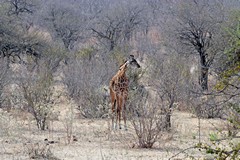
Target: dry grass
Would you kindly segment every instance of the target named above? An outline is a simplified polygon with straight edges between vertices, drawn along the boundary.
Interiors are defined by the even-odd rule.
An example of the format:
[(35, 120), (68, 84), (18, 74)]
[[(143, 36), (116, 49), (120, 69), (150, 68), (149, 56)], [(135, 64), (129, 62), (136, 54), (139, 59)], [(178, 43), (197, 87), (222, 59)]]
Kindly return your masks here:
[[(198, 119), (193, 115), (188, 113), (174, 111), (172, 117), (172, 121), (173, 127), (170, 133), (164, 133), (159, 140), (154, 144), (153, 149), (143, 149), (137, 148), (136, 142), (137, 140), (134, 129), (130, 122), (128, 122), (128, 131), (122, 130), (111, 130), (111, 119), (81, 119), (78, 114), (75, 104), (71, 100), (67, 99), (65, 94), (61, 94), (54, 107), (54, 112), (59, 113), (57, 117), (51, 119), (50, 130), (46, 131), (41, 131), (37, 129), (34, 119), (31, 115), (20, 111), (14, 111), (6, 112), (0, 109), (0, 145), (0, 159), (16, 159), (23, 160), (33, 158), (43, 159), (47, 157), (48, 159), (77, 160), (81, 159), (85, 160), (109, 160), (113, 159), (140, 160), (148, 159), (152, 160), (163, 159), (167, 159), (177, 154), (177, 153), (198, 143)], [(204, 142), (209, 142), (209, 133), (225, 130), (227, 126), (224, 121), (217, 119), (212, 119), (208, 120), (201, 120), (201, 140)], [(172, 158), (175, 159), (191, 159), (191, 156), (199, 157), (203, 157), (202, 153), (194, 149), (190, 149)], [(61, 85), (60, 85), (55, 88), (57, 92), (61, 92), (66, 89)]]
[[(120, 130), (113, 131), (109, 130), (109, 119), (96, 119), (92, 120), (88, 119), (81, 119), (74, 117), (72, 139), (70, 143), (66, 143), (66, 127), (62, 121), (63, 120), (55, 120), (50, 135), (48, 131), (39, 131), (32, 121), (18, 118), (18, 116), (13, 117), (9, 114), (1, 111), (1, 118), (10, 119), (10, 122), (2, 121), (1, 127), (2, 127), (0, 142), (1, 142), (0, 153), (0, 159), (28, 159), (35, 156), (41, 157), (43, 158), (48, 156), (57, 159), (71, 160), (88, 159), (105, 159), (103, 160), (112, 159), (167, 159), (183, 149), (196, 144), (198, 141), (198, 119), (189, 113), (178, 112), (174, 112), (173, 117), (173, 129), (171, 133), (167, 133), (162, 136), (155, 145), (153, 149), (144, 149), (136, 148), (135, 144), (136, 140), (134, 136), (134, 130), (130, 123), (128, 124), (130, 128), (128, 131)], [(209, 134), (216, 130), (215, 126), (224, 129), (223, 121), (217, 119), (212, 120), (201, 120), (202, 129), (201, 132), (201, 141), (208, 141)], [(192, 149), (180, 154), (176, 158), (184, 159), (192, 155), (198, 157), (203, 156), (196, 150)], [(45, 146), (46, 142), (48, 145)]]

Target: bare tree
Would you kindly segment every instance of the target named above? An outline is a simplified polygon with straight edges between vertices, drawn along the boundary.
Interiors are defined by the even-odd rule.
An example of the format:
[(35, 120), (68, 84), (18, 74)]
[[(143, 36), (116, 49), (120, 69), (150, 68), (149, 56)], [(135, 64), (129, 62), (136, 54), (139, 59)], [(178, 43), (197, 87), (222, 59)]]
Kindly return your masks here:
[(33, 115), (36, 121), (37, 127), (42, 130), (44, 130), (48, 127), (47, 125), (49, 117), (53, 110), (54, 100), (56, 100), (53, 95), (54, 91), (54, 87), (53, 86), (54, 82), (53, 75), (58, 67), (61, 60), (63, 56), (62, 50), (53, 46), (49, 46), (44, 52), (40, 58), (36, 61), (29, 59), (28, 63), (24, 65), (20, 65), (18, 70), (15, 74), (15, 83), (20, 87), (20, 92), (23, 96), (24, 102), (27, 105), (22, 107), (24, 109)]
[(45, 9), (45, 15), (43, 15), (44, 19), (44, 24), (47, 24), (48, 29), (55, 39), (60, 40), (60, 44), (62, 42), (64, 47), (69, 51), (73, 50), (75, 46), (76, 46), (78, 41), (82, 41), (85, 40), (88, 31), (87, 28), (89, 21), (88, 16), (83, 14), (84, 13), (79, 12), (78, 13), (76, 9), (72, 9), (72, 5), (71, 5), (67, 3), (63, 3), (62, 5), (54, 3), (49, 3), (47, 7)]
[(174, 108), (174, 103), (178, 102), (179, 100), (184, 98), (184, 95), (180, 95), (186, 90), (186, 77), (188, 73), (187, 67), (184, 64), (184, 59), (179, 56), (172, 53), (164, 58), (165, 62), (160, 59), (160, 64), (158, 59), (155, 63), (159, 66), (157, 67), (153, 67), (152, 70), (152, 75), (153, 81), (149, 81), (150, 83), (155, 89), (162, 107), (161, 109), (166, 116), (167, 128), (171, 128), (171, 115)]
[(44, 40), (38, 35), (29, 32), (28, 28), (24, 27), (25, 22), (20, 19), (13, 16), (10, 16), (5, 13), (9, 10), (5, 9), (4, 9), (0, 11), (2, 15), (0, 18), (1, 23), (0, 26), (0, 57), (8, 59), (9, 62), (18, 62), (22, 63), (24, 61), (23, 57), (24, 55), (28, 55), (35, 58), (39, 58), (41, 56), (40, 54), (44, 49), (46, 45), (46, 41)]
[(10, 15), (14, 15), (18, 16), (23, 13), (25, 13), (32, 14), (34, 9), (34, 5), (32, 1), (28, 0), (9, 0), (5, 1), (9, 4), (9, 9), (8, 14)]
[[(211, 1), (207, 0), (199, 1), (193, 1), (182, 1), (178, 3), (180, 5), (175, 5), (175, 11), (172, 12), (175, 17), (176, 21), (174, 32), (177, 35), (178, 43), (184, 46), (182, 52), (188, 53), (195, 53), (199, 56), (200, 68), (199, 83), (203, 90), (208, 90), (208, 80), (209, 70), (214, 60), (215, 56), (219, 53), (223, 51), (223, 46), (221, 43), (221, 25), (224, 21), (225, 11), (223, 5), (220, 1)], [(181, 52), (181, 51), (178, 47), (177, 52)]]
[(91, 28), (95, 36), (101, 44), (105, 46), (108, 50), (109, 51), (113, 51), (116, 47), (125, 42), (129, 42), (132, 37), (132, 35), (137, 28), (142, 22), (141, 16), (142, 12), (143, 9), (137, 6), (118, 6), (116, 7), (115, 7), (110, 11), (103, 13), (101, 19), (100, 17), (92, 28)]

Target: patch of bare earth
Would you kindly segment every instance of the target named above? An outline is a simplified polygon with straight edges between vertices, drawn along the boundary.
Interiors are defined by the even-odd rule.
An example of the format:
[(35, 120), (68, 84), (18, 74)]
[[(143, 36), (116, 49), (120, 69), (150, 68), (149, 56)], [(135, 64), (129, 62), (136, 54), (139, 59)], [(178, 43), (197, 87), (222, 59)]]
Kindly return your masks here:
[[(56, 110), (63, 112), (59, 120), (53, 120), (49, 131), (40, 131), (36, 128), (34, 119), (24, 118), (18, 118), (24, 116), (20, 112), (19, 115), (12, 115), (12, 113), (8, 113), (1, 110), (1, 116), (0, 159), (28, 159), (33, 158), (31, 151), (38, 150), (51, 154), (52, 159), (75, 160), (84, 159), (95, 160), (102, 159), (106, 160), (111, 159), (150, 159), (168, 159), (184, 149), (195, 145), (198, 141), (198, 127), (199, 123), (197, 118), (188, 113), (178, 112), (174, 112), (172, 116), (173, 129), (172, 129), (171, 133), (164, 133), (157, 143), (155, 145), (153, 149), (143, 149), (137, 148), (136, 143), (137, 140), (134, 133), (134, 129), (129, 122), (129, 127), (128, 131), (122, 130), (110, 130), (110, 121), (107, 119), (82, 119), (74, 115), (70, 144), (68, 144), (67, 132), (65, 122), (67, 119), (63, 118), (67, 114), (68, 103), (61, 103)], [(200, 134), (201, 138), (201, 141), (208, 141), (209, 134), (220, 128), (224, 129), (224, 121), (217, 119), (212, 119), (208, 120), (200, 120), (201, 130)], [(175, 159), (186, 159), (191, 156), (202, 157), (203, 155), (195, 149), (190, 149), (172, 158)]]

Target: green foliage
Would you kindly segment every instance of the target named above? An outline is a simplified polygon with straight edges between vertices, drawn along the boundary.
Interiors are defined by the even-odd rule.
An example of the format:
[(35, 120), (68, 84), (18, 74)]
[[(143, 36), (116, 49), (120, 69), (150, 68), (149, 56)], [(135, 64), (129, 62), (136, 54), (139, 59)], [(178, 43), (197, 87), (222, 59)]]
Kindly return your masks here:
[(238, 74), (240, 71), (240, 62), (237, 62), (228, 67), (228, 69), (223, 72), (220, 76), (220, 78), (219, 82), (215, 85), (215, 89), (219, 91), (220, 91), (232, 86), (233, 88), (234, 86), (237, 87), (240, 83), (240, 76), (239, 78)]
[(219, 146), (215, 144), (216, 145), (208, 145), (203, 143), (199, 143), (194, 147), (197, 148), (201, 151), (201, 150), (205, 150), (207, 154), (211, 154), (215, 156), (214, 160), (215, 159), (220, 160), (231, 159), (236, 160), (234, 159), (239, 159), (240, 157), (240, 144), (239, 142), (235, 144), (230, 144), (231, 148), (229, 149), (224, 148), (226, 147), (219, 147)]
[(232, 13), (233, 20), (231, 20), (235, 23), (231, 25), (226, 29), (228, 37), (229, 37), (229, 43), (227, 48), (225, 51), (226, 56), (227, 54), (227, 59), (225, 63), (226, 67), (224, 71), (220, 74), (220, 79), (218, 83), (216, 84), (215, 89), (219, 90), (219, 91), (229, 87), (229, 86), (232, 87), (238, 88), (238, 87), (240, 83), (240, 75), (239, 77), (240, 69), (240, 12), (238, 11), (236, 11)]
[(230, 123), (232, 127), (233, 128), (228, 130), (228, 135), (230, 136), (234, 136), (232, 137), (236, 136), (239, 131), (240, 127), (240, 116), (239, 118), (240, 110), (240, 105), (237, 103), (229, 103), (227, 107), (231, 109), (232, 111), (229, 115), (228, 120)]
[(85, 59), (92, 60), (90, 59), (94, 56), (95, 50), (93, 47), (87, 47), (89, 48), (84, 48), (77, 52), (76, 54), (76, 58)]
[[(195, 147), (206, 150), (206, 153), (215, 155), (215, 158), (219, 160), (226, 159), (240, 159), (240, 143), (237, 137), (235, 137), (237, 133), (233, 133), (240, 129), (240, 118), (239, 120), (240, 107), (237, 98), (234, 98), (239, 96), (240, 78), (239, 74), (240, 72), (240, 11), (234, 11), (230, 16), (231, 21), (228, 25), (226, 31), (228, 39), (228, 43), (224, 53), (226, 58), (222, 64), (223, 68), (222, 72), (220, 73), (218, 82), (216, 83), (215, 88), (218, 92), (223, 94), (228, 101), (224, 104), (227, 108), (231, 110), (228, 119), (234, 130), (230, 129), (229, 132), (228, 137), (224, 137), (219, 139), (215, 133), (210, 134), (210, 140), (213, 145), (199, 144)], [(232, 99), (230, 103), (229, 99)]]
[(218, 137), (216, 133), (211, 133), (210, 135), (209, 133), (210, 141), (215, 141), (219, 138)]

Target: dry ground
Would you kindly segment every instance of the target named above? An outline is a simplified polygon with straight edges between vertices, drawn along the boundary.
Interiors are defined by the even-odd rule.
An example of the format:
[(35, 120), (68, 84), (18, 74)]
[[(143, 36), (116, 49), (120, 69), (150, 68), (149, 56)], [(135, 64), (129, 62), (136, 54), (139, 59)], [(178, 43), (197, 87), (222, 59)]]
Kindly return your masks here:
[[(11, 159), (28, 159), (37, 151), (41, 154), (45, 154), (53, 159), (72, 160), (79, 160), (83, 159), (96, 160), (100, 159), (107, 160), (114, 160), (123, 159), (130, 160), (134, 159), (139, 160), (151, 159), (153, 160), (168, 159), (182, 150), (195, 145), (198, 141), (198, 119), (189, 113), (179, 112), (174, 112), (172, 117), (173, 127), (171, 133), (164, 133), (163, 135), (156, 144), (153, 149), (140, 149), (136, 147), (136, 140), (133, 129), (129, 123), (129, 131), (120, 130), (112, 131), (109, 130), (109, 120), (105, 119), (96, 119), (92, 120), (75, 117), (73, 121), (73, 130), (72, 134), (76, 140), (71, 139), (71, 143), (68, 144), (66, 124), (66, 119), (62, 118), (58, 120), (54, 120), (50, 131), (40, 131), (36, 128), (35, 123), (31, 118), (25, 118), (29, 116), (22, 113), (8, 113), (1, 110), (0, 115), (1, 119), (0, 124), (1, 129), (0, 134), (0, 160)], [(201, 141), (208, 141), (209, 133), (216, 132), (216, 128), (223, 130), (227, 123), (218, 119), (213, 119), (209, 120), (201, 120)], [(190, 149), (172, 158), (173, 159), (190, 159), (193, 155), (198, 158), (203, 156), (200, 152), (195, 149)], [(53, 144), (46, 145), (44, 144), (49, 142)]]

